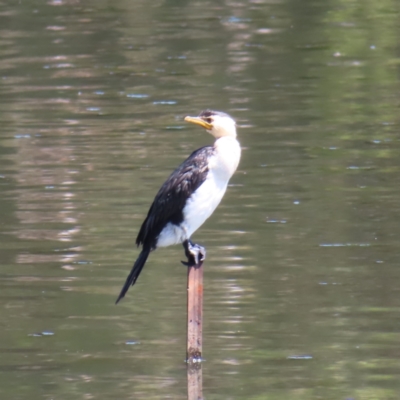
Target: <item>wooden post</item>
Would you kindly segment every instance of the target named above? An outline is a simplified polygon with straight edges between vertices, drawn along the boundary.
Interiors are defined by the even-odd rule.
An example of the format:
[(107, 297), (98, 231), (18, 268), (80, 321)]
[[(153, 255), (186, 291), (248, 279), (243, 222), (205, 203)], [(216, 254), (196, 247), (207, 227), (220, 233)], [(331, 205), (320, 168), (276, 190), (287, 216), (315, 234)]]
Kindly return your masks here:
[(199, 264), (188, 268), (187, 299), (188, 297), (187, 306), (188, 311), (187, 316), (187, 355), (186, 359), (187, 363), (188, 395), (188, 400), (198, 400), (203, 399), (202, 392), (202, 370), (201, 366), (202, 358), (202, 342), (203, 312), (203, 264), (201, 261)]
[(198, 363), (202, 361), (202, 325), (203, 323), (202, 319), (203, 315), (203, 264), (201, 261), (199, 264), (188, 268), (188, 283), (187, 288), (188, 298), (187, 307), (188, 311), (187, 316), (188, 320), (187, 325), (187, 360), (188, 364)]

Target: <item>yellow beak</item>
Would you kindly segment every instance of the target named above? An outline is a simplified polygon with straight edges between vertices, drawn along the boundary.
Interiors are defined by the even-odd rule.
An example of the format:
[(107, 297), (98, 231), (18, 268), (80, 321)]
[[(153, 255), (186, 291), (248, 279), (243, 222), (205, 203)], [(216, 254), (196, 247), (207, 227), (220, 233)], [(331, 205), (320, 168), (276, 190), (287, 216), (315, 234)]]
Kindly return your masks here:
[(198, 125), (206, 129), (207, 130), (211, 130), (213, 126), (205, 121), (198, 117), (194, 117), (186, 116), (185, 119), (185, 121)]

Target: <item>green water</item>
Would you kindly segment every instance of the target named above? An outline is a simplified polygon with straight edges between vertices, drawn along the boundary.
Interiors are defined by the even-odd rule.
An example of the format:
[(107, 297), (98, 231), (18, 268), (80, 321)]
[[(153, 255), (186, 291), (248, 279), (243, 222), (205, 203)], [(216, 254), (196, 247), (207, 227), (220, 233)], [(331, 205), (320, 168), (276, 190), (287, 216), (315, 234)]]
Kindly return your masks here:
[(0, 297), (0, 398), (5, 399), (186, 399), (185, 339), (186, 270), (180, 263), (184, 253), (180, 245), (153, 253), (136, 286), (117, 307), (113, 304), (138, 252), (133, 242), (156, 191), (170, 172), (197, 147), (212, 143), (212, 137), (182, 121), (184, 116), (208, 108), (226, 111), (236, 118), (243, 151), (241, 164), (220, 207), (193, 238), (208, 248), (205, 268), (203, 393), (207, 400), (318, 400), (392, 400), (399, 398), (400, 288), (399, 239), (400, 235), (399, 56), (399, 3), (388, 0), (373, 2), (305, 0), (192, 2), (178, 1), (20, 1), (5, 0), (0, 3)]

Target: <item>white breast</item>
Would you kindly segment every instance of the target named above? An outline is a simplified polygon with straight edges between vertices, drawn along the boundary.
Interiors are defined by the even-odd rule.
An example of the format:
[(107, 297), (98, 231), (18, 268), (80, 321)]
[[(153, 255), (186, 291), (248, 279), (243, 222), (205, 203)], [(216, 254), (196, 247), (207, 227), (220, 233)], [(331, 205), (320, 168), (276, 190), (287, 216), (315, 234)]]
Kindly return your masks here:
[(184, 209), (184, 225), (187, 231), (188, 238), (209, 218), (219, 204), (226, 190), (229, 181), (236, 169), (240, 159), (240, 146), (236, 139), (228, 137), (222, 137), (215, 142), (215, 154), (209, 159), (209, 172), (206, 180), (198, 189), (189, 200)]
[(162, 247), (180, 243), (190, 238), (195, 231), (210, 217), (220, 202), (226, 190), (229, 180), (237, 168), (240, 158), (240, 146), (236, 139), (229, 137), (222, 137), (215, 142), (215, 153), (209, 160), (209, 171), (206, 179), (203, 183), (189, 198), (183, 210), (184, 220), (179, 227), (169, 223), (162, 231), (157, 242), (157, 246)]
[(225, 136), (220, 138), (216, 141), (214, 145), (215, 149), (215, 156), (210, 160), (210, 164), (209, 168), (217, 174), (221, 180), (226, 180), (226, 185), (236, 170), (240, 160), (241, 152), (240, 144), (236, 139), (232, 137)]

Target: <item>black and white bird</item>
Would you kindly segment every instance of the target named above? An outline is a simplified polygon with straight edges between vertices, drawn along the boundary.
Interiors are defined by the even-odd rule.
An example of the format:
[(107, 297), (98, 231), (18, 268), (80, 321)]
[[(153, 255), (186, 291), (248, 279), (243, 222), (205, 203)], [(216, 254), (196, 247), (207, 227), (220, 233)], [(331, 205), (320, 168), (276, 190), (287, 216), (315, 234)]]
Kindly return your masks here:
[(226, 190), (229, 181), (236, 170), (240, 159), (241, 151), (240, 145), (236, 138), (236, 123), (228, 114), (218, 111), (205, 110), (197, 117), (186, 117), (185, 121), (199, 125), (216, 138), (214, 145), (203, 147), (195, 151), (172, 173), (160, 189), (155, 198), (142, 225), (136, 240), (137, 246), (142, 246), (142, 250), (125, 282), (116, 302), (117, 303), (124, 297), (130, 286), (134, 285), (145, 264), (150, 252), (158, 248), (182, 243), (188, 260), (185, 264), (189, 266), (197, 265), (205, 259), (206, 253), (204, 247), (193, 243), (191, 239), (192, 234), (209, 218), (220, 202)]

